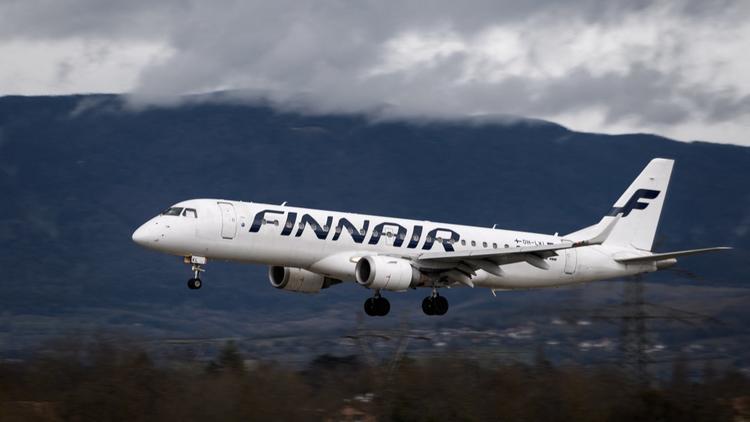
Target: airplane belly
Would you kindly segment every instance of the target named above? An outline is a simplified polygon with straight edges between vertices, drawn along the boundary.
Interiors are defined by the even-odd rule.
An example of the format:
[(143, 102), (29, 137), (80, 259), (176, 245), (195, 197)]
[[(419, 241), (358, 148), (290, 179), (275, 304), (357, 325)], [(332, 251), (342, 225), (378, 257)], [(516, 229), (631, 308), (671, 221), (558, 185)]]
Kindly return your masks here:
[(305, 268), (326, 256), (326, 249), (320, 245), (311, 245), (309, 241), (301, 241), (297, 239), (290, 239), (285, 237), (269, 235), (270, 236), (256, 236), (237, 239), (232, 245), (222, 245), (220, 252), (222, 259), (226, 259), (258, 264)]
[(598, 247), (589, 247), (587, 248), (578, 248), (575, 258), (575, 267), (571, 263), (570, 256), (561, 253), (555, 261), (547, 261), (550, 265), (549, 270), (543, 270), (522, 262), (501, 266), (504, 272), (502, 277), (491, 275), (478, 286), (492, 288), (519, 289), (553, 287), (585, 282), (617, 278), (655, 270), (647, 265), (627, 265), (619, 264), (611, 258), (611, 251)]
[(519, 289), (548, 287), (557, 285), (568, 284), (574, 282), (572, 275), (561, 276), (562, 269), (552, 264), (548, 270), (544, 270), (532, 266), (525, 262), (519, 262), (517, 263), (502, 265), (503, 275), (499, 276), (487, 273), (485, 276), (475, 282), (475, 287), (511, 289)]

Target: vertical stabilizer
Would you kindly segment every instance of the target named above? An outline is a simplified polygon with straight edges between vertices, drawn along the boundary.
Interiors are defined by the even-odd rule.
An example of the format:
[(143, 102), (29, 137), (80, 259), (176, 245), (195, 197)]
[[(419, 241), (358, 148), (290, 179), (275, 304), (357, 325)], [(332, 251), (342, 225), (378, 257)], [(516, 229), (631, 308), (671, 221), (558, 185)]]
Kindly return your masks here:
[(650, 251), (652, 247), (662, 209), (666, 195), (674, 161), (669, 159), (654, 158), (644, 169), (617, 201), (602, 222), (607, 222), (619, 215), (620, 219), (604, 243), (609, 244), (634, 247), (638, 249)]

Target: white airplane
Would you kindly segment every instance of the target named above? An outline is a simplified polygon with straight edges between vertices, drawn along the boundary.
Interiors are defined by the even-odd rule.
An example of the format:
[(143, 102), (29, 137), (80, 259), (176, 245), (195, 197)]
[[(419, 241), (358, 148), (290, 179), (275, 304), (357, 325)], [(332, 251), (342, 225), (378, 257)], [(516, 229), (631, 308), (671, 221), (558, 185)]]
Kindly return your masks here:
[(563, 236), (533, 233), (291, 207), (284, 203), (280, 205), (212, 199), (194, 199), (177, 203), (142, 225), (132, 235), (133, 241), (144, 247), (184, 258), (184, 262), (192, 265), (193, 277), (188, 282), (189, 289), (199, 289), (202, 284), (200, 276), (208, 260), (225, 260), (268, 265), (269, 282), (276, 288), (294, 292), (314, 293), (344, 281), (354, 281), (375, 293), (365, 301), (364, 310), (369, 316), (384, 316), (391, 310), (388, 300), (380, 294), (384, 291), (402, 291), (420, 287), (431, 288), (433, 292), (422, 301), (422, 309), (426, 315), (444, 315), (448, 309), (448, 300), (438, 294), (438, 288), (479, 287), (497, 290), (551, 287), (627, 276), (660, 270), (675, 265), (677, 257), (732, 248), (717, 247), (662, 253), (651, 252), (653, 242), (673, 166), (673, 160), (657, 158), (651, 161), (598, 224)]

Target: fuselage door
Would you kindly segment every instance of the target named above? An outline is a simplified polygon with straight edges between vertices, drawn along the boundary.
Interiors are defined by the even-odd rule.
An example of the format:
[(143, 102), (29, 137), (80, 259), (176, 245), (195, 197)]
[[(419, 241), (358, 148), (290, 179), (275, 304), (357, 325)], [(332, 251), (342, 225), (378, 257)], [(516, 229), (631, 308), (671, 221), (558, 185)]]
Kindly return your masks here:
[(233, 204), (226, 202), (218, 202), (221, 213), (222, 224), (221, 225), (221, 234), (222, 238), (227, 239), (233, 239), (236, 233), (237, 222), (236, 213)]
[(564, 270), (565, 274), (574, 274), (577, 266), (577, 251), (575, 248), (565, 249), (565, 263)]

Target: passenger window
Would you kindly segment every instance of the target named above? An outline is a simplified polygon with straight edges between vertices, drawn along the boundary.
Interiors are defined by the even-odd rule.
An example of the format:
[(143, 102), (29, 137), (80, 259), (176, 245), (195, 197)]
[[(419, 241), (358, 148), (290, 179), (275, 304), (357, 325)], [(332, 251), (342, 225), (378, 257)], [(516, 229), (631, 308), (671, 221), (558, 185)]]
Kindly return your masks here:
[(510, 246), (507, 244), (505, 244), (504, 247), (507, 248)]
[(187, 208), (186, 207), (182, 215), (188, 217), (197, 218), (197, 213), (195, 209)]
[(461, 245), (464, 246), (466, 245), (466, 240), (464, 239), (461, 240)]
[(473, 239), (471, 242), (471, 246), (476, 246), (476, 243)]
[(497, 243), (493, 243), (493, 248), (495, 249), (499, 248), (498, 247)]
[(488, 245), (487, 242), (483, 242), (483, 248), (487, 248)]

